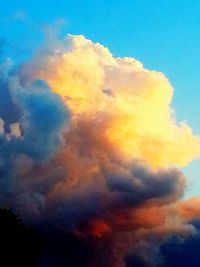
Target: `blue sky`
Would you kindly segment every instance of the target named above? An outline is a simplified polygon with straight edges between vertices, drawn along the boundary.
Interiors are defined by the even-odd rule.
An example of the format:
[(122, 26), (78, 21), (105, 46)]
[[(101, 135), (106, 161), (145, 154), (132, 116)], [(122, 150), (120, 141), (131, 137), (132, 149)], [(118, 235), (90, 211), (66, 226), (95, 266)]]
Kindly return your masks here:
[[(39, 0), (30, 1), (26, 0), (0, 0), (0, 43), (5, 43), (4, 53), (19, 60), (24, 57), (28, 56), (34, 48), (41, 41), (42, 35), (40, 29), (47, 23), (51, 23), (64, 20), (65, 24), (62, 28), (61, 34), (67, 33), (82, 34), (88, 38), (101, 43), (108, 47), (115, 56), (130, 56), (135, 58), (142, 62), (146, 68), (162, 71), (169, 79), (175, 89), (173, 106), (176, 110), (176, 116), (178, 121), (186, 120), (193, 129), (195, 134), (200, 134), (200, 108), (199, 104), (200, 94), (200, 54), (199, 50), (200, 46), (200, 0), (194, 0), (190, 1), (180, 0), (105, 0), (59, 0), (55, 1)], [(188, 191), (187, 195), (195, 195), (199, 194), (200, 182), (200, 161), (198, 160), (189, 165), (184, 171), (193, 185)]]

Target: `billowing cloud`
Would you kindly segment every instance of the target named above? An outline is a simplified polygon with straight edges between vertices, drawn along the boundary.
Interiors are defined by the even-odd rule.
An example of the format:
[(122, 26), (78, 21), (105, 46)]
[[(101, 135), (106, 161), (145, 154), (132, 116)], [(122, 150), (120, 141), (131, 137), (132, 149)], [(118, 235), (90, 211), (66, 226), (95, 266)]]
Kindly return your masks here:
[[(10, 59), (1, 64), (0, 94), (0, 179), (1, 207), (12, 207), (27, 222), (43, 230), (61, 232), (60, 246), (65, 246), (71, 239), (73, 250), (86, 249), (84, 261), (87, 267), (159, 266), (162, 262), (161, 247), (173, 236), (180, 236), (184, 238), (197, 234), (196, 226), (190, 222), (200, 215), (197, 210), (188, 210), (194, 201), (181, 202), (186, 182), (184, 176), (176, 167), (186, 165), (200, 154), (200, 138), (194, 135), (186, 123), (177, 124), (170, 105), (173, 94), (173, 90), (167, 78), (161, 73), (145, 69), (140, 62), (131, 58), (116, 58), (102, 45), (93, 43), (82, 36), (69, 35), (63, 41), (57, 40), (47, 43), (35, 53), (31, 59), (14, 68)], [(54, 245), (54, 240), (49, 249), (70, 266), (75, 266), (68, 253), (61, 254)], [(55, 262), (44, 257), (44, 262)]]
[(100, 121), (108, 120), (105, 132), (105, 136), (117, 149), (124, 157), (131, 159), (136, 157), (146, 161), (155, 167), (160, 167), (167, 166), (172, 164), (185, 165), (191, 160), (199, 155), (200, 147), (199, 138), (192, 135), (191, 130), (184, 122), (177, 126), (175, 120), (170, 104), (173, 94), (173, 90), (167, 78), (161, 73), (144, 69), (141, 63), (131, 58), (114, 58), (108, 49), (99, 44), (95, 44), (81, 36), (73, 36), (69, 35), (63, 44), (53, 48), (44, 53), (44, 49), (39, 50), (33, 59), (22, 66), (21, 71), (24, 80), (28, 80), (37, 78), (46, 80), (55, 92), (62, 96), (72, 112), (74, 116), (85, 114), (92, 117), (97, 116)]
[(163, 266), (166, 267), (171, 267), (180, 266), (184, 267), (188, 266), (192, 266), (196, 267), (199, 266), (200, 258), (199, 252), (200, 240), (200, 225), (199, 220), (197, 220), (192, 222), (192, 223), (195, 227), (197, 229), (197, 233), (186, 238), (176, 237), (170, 238), (166, 243), (162, 245), (160, 250), (163, 258)]

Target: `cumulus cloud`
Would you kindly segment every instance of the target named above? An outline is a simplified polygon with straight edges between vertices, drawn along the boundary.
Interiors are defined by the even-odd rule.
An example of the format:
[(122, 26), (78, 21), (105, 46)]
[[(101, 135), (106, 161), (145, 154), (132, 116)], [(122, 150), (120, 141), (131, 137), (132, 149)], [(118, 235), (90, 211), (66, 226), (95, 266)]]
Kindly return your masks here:
[[(23, 220), (45, 230), (61, 231), (65, 237), (63, 243), (67, 242), (69, 232), (75, 241), (88, 248), (92, 248), (92, 252), (86, 255), (86, 266), (120, 267), (137, 265), (146, 266), (158, 266), (162, 261), (160, 248), (172, 235), (186, 237), (196, 234), (195, 225), (188, 222), (200, 214), (194, 211), (188, 212), (186, 206), (191, 206), (191, 202), (185, 203), (181, 201), (185, 186), (185, 177), (176, 167), (186, 165), (200, 154), (200, 140), (185, 123), (177, 124), (174, 113), (170, 105), (173, 94), (173, 89), (168, 80), (162, 73), (146, 70), (140, 62), (131, 58), (115, 58), (108, 49), (81, 36), (68, 35), (64, 40), (55, 40), (50, 43), (48, 37), (44, 46), (37, 50), (31, 59), (14, 68), (10, 58), (0, 65), (0, 179), (1, 207), (11, 207), (19, 213)], [(149, 260), (145, 256), (148, 250)], [(62, 255), (66, 261), (70, 259)], [(57, 250), (53, 245), (53, 250)]]
[(196, 235), (191, 235), (187, 238), (175, 237), (170, 238), (167, 242), (162, 245), (160, 249), (163, 259), (163, 266), (166, 267), (171, 267), (180, 266), (185, 267), (190, 265), (196, 267), (199, 265), (200, 259), (199, 253), (200, 239), (200, 225), (199, 220), (197, 220), (192, 222), (192, 224), (196, 227), (197, 231)]
[(44, 53), (44, 49), (37, 52), (33, 59), (21, 67), (21, 73), (24, 79), (33, 79), (38, 78), (46, 80), (55, 92), (61, 95), (72, 111), (73, 115), (84, 114), (91, 116), (96, 116), (100, 113), (104, 113), (104, 117), (107, 116), (109, 122), (105, 130), (106, 138), (122, 153), (123, 157), (144, 159), (154, 167), (167, 166), (171, 164), (180, 165), (185, 165), (191, 160), (199, 155), (200, 147), (199, 138), (192, 135), (191, 129), (184, 123), (176, 125), (174, 114), (170, 106), (173, 90), (167, 78), (161, 73), (144, 69), (141, 63), (131, 58), (114, 58), (108, 49), (97, 43), (93, 43), (82, 36), (75, 36), (69, 35), (58, 49), (54, 46), (48, 53)]
[[(20, 198), (23, 198), (23, 194), (30, 194), (29, 188), (26, 188), (24, 176), (30, 174), (34, 166), (50, 160), (56, 153), (64, 141), (62, 135), (62, 131), (67, 125), (69, 118), (69, 113), (67, 108), (62, 102), (59, 96), (52, 92), (45, 82), (41, 81), (36, 81), (25, 88), (21, 87), (18, 77), (11, 74), (12, 71), (5, 68), (9, 62), (5, 62), (2, 66), (4, 66), (4, 73), (1, 77), (1, 91), (2, 97), (0, 101), (1, 111), (1, 131), (0, 140), (1, 146), (0, 150), (1, 162), (1, 177), (0, 181), (1, 185), (1, 206), (11, 207), (17, 209), (22, 209), (19, 204)], [(28, 201), (27, 205), (31, 204)]]

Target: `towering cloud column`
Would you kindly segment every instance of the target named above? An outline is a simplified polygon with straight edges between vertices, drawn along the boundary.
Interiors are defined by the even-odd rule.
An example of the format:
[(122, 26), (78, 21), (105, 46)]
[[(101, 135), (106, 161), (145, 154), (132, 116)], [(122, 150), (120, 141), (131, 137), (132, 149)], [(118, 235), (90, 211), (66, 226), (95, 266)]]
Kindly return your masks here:
[(177, 125), (173, 111), (170, 106), (173, 94), (173, 90), (167, 78), (161, 73), (144, 69), (141, 63), (132, 58), (114, 58), (108, 49), (81, 36), (68, 35), (65, 39), (54, 44), (46, 44), (36, 52), (30, 60), (13, 69), (9, 62), (2, 64), (1, 71), (0, 98), (0, 155), (1, 159), (0, 180), (1, 206), (14, 208), (25, 221), (43, 229), (58, 229), (67, 233), (71, 233), (78, 239), (84, 240), (83, 245), (92, 247), (86, 266), (122, 267), (139, 259), (143, 266), (156, 266), (160, 265), (159, 248), (171, 235), (181, 235), (183, 238), (195, 233), (195, 225), (188, 223), (199, 211), (187, 212), (186, 207), (194, 201), (180, 203), (185, 185), (185, 177), (176, 167), (186, 165), (192, 160), (200, 156), (200, 140), (185, 123)]

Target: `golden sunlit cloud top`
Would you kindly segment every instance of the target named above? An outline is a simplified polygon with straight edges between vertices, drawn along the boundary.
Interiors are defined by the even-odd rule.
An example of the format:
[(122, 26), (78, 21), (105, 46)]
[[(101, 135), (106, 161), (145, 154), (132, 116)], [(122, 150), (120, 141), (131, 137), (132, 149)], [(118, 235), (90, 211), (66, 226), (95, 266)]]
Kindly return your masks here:
[(172, 108), (170, 106), (173, 94), (173, 89), (168, 80), (162, 73), (144, 69), (141, 63), (132, 58), (114, 58), (108, 49), (98, 43), (94, 43), (80, 35), (77, 36), (67, 35), (68, 49), (55, 49), (54, 54), (42, 54), (39, 52), (35, 55), (31, 62), (25, 65), (23, 71), (33, 79), (37, 78), (46, 80), (55, 92), (62, 96), (63, 100), (69, 106), (72, 116), (73, 121), (79, 120), (79, 116), (83, 114), (89, 118), (94, 118), (104, 125), (103, 130), (104, 136), (116, 149), (121, 156), (128, 160), (136, 158), (144, 160), (149, 163), (152, 167), (162, 167), (172, 165), (178, 165), (182, 166), (186, 165), (193, 159), (199, 156), (200, 152), (200, 139), (192, 134), (192, 130), (184, 123), (177, 125)]

